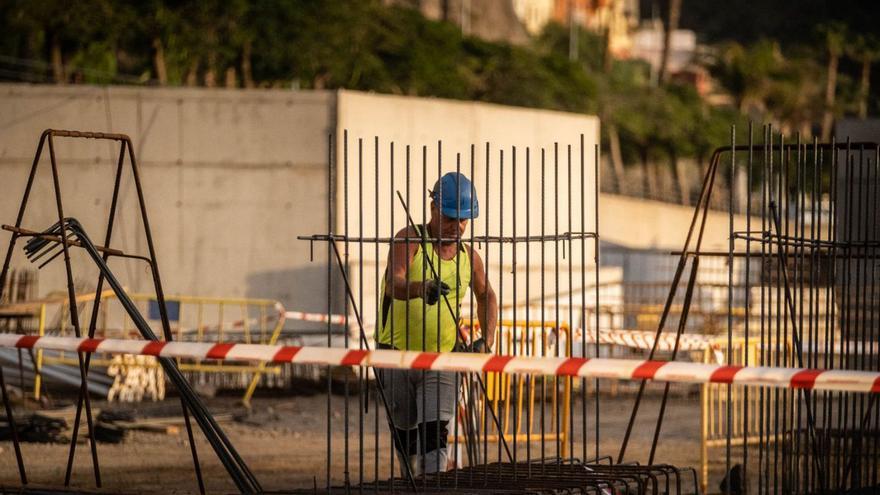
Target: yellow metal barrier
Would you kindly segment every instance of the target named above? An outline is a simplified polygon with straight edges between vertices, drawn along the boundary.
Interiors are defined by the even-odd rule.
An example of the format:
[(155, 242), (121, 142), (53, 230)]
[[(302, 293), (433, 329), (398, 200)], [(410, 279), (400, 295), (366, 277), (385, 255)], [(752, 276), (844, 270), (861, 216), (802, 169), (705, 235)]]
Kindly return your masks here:
[[(277, 342), (284, 324), (284, 309), (277, 301), (264, 299), (199, 297), (191, 296), (166, 296), (165, 300), (174, 340), (192, 342), (236, 342), (273, 345)], [(179, 362), (180, 370), (187, 372), (224, 373), (248, 373), (252, 375), (242, 400), (247, 406), (263, 373), (280, 374), (281, 366), (262, 363), (258, 365), (227, 363), (209, 361)], [(95, 335), (99, 338), (127, 338), (139, 336), (128, 316), (118, 304), (113, 304), (115, 297), (112, 291), (105, 291), (101, 297)], [(23, 304), (38, 321), (38, 335), (43, 336), (49, 326), (47, 319), (47, 308), (57, 306), (58, 335), (65, 336), (72, 334), (73, 330), (69, 323), (70, 308), (66, 300), (57, 299)], [(160, 328), (158, 303), (154, 295), (134, 293), (129, 295), (149, 322)], [(46, 364), (62, 364), (78, 366), (78, 361), (74, 353), (59, 352), (56, 356), (44, 356), (42, 350), (37, 350), (36, 365), (38, 371)], [(91, 316), (94, 300), (94, 295), (84, 295), (77, 298), (78, 311), (81, 320), (87, 321), (86, 315)], [(109, 359), (92, 358), (91, 363), (98, 366), (107, 366), (111, 364)], [(34, 395), (38, 400), (40, 393), (40, 372), (35, 377)], [(80, 328), (84, 333), (88, 328), (87, 323)]]
[[(486, 379), (487, 395), (477, 403), (477, 417), (481, 417), (486, 407), (491, 407), (501, 422), (503, 432), (499, 433), (498, 428), (489, 420), (486, 438), (491, 442), (498, 442), (501, 433), (507, 442), (523, 442), (540, 440), (543, 434), (544, 441), (554, 441), (558, 439), (561, 445), (561, 456), (567, 456), (572, 387), (572, 377), (512, 378), (509, 374), (489, 372)], [(498, 333), (496, 337), (496, 352), (501, 355), (557, 356), (557, 344), (560, 357), (571, 357), (570, 328), (568, 324), (549, 319), (544, 321), (502, 320), (498, 322)], [(561, 406), (560, 415), (549, 414), (549, 418), (540, 416), (535, 407), (544, 407), (544, 397), (550, 399), (551, 410), (557, 410), (557, 403)], [(469, 333), (469, 325), (473, 325), (474, 335), (479, 337), (479, 322), (463, 317), (462, 322), (463, 333)], [(542, 428), (544, 423), (549, 419), (549, 428)], [(464, 442), (464, 438), (459, 436), (459, 442)]]
[[(774, 431), (771, 424), (763, 424), (763, 439), (758, 433), (762, 427), (760, 420), (761, 393), (755, 390), (748, 391), (740, 387), (731, 387), (729, 403), (730, 407), (730, 424), (728, 429), (728, 386), (721, 384), (702, 384), (701, 389), (701, 483), (703, 493), (707, 492), (708, 487), (709, 455), (709, 448), (726, 447), (728, 431), (730, 431), (730, 444), (734, 447), (738, 447), (776, 440), (782, 437), (783, 433)], [(738, 338), (734, 340), (730, 355), (730, 365), (756, 365), (759, 361), (760, 343), (751, 338), (747, 347), (743, 338)], [(709, 348), (704, 351), (704, 363), (726, 362), (727, 352), (727, 338), (720, 338)], [(764, 393), (763, 404), (765, 408), (775, 408), (776, 400), (783, 400), (778, 393)], [(791, 342), (787, 342), (783, 348), (779, 349), (778, 353), (789, 357), (793, 356)], [(764, 350), (765, 359), (775, 360), (777, 349)], [(789, 366), (794, 363), (782, 363)], [(793, 407), (798, 407), (796, 400)], [(751, 432), (746, 436), (745, 431)]]

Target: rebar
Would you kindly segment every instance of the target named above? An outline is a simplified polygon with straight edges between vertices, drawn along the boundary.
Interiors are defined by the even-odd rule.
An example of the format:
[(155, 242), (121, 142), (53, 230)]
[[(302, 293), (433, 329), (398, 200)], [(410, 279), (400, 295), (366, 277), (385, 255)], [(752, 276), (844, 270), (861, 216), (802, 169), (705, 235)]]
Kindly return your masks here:
[[(735, 129), (731, 130), (731, 145), (714, 151), (683, 249), (674, 253), (680, 260), (657, 332), (658, 338), (680, 281), (681, 268), (690, 260), (692, 271), (685, 290), (686, 296), (693, 289), (700, 258), (717, 256), (728, 258), (726, 364), (788, 366), (877, 371), (878, 311), (877, 270), (880, 251), (877, 222), (879, 145), (872, 143), (833, 142), (788, 142), (768, 125), (763, 128), (763, 143), (756, 145), (750, 125), (746, 144), (738, 146)], [(880, 423), (873, 398), (845, 392), (796, 390), (742, 389), (728, 385), (724, 393), (725, 449), (725, 472), (728, 477), (741, 476), (742, 489), (759, 493), (825, 493), (876, 488), (880, 460), (875, 454)], [(700, 249), (715, 177), (726, 177), (730, 194), (727, 200), (729, 243), (727, 252)], [(618, 461), (622, 459), (645, 386), (639, 392)], [(651, 450), (656, 449), (664, 410), (662, 405)], [(750, 411), (750, 394), (757, 397), (756, 408)], [(690, 315), (683, 309), (679, 329)], [(734, 307), (744, 307), (744, 314), (735, 314)], [(664, 390), (662, 404), (666, 402), (668, 387)]]
[[(544, 356), (600, 356), (600, 331), (599, 308), (598, 145), (589, 164), (584, 136), (570, 144), (553, 143), (552, 156), (542, 147), (539, 168), (531, 165), (532, 149), (519, 147), (496, 149), (487, 142), (479, 155), (474, 144), (445, 162), (442, 141), (429, 153), (428, 146), (399, 146), (373, 137), (373, 167), (365, 167), (364, 138), (356, 137), (357, 153), (349, 153), (349, 131), (341, 131), (339, 144), (331, 135), (328, 150), (329, 231), (298, 237), (312, 244), (327, 242), (328, 308), (345, 307), (353, 316), (351, 348), (370, 349), (369, 330), (382, 326), (381, 289), (384, 263), (395, 264), (393, 246), (405, 246), (407, 252), (453, 243), (459, 251), (479, 253), (483, 261), (483, 274), (496, 290), (499, 299), (497, 321), (513, 318), (514, 326), (499, 333), (493, 353), (500, 359), (513, 354)], [(596, 467), (582, 461), (591, 450), (599, 455), (600, 423), (599, 381), (593, 382), (590, 393), (587, 380), (536, 376), (455, 374), (456, 394), (449, 449), (455, 467), (448, 473), (426, 475), (422, 464), (418, 490), (455, 489), (469, 491), (502, 479), (522, 480), (526, 492), (558, 475), (561, 487), (564, 469), (587, 472), (597, 480), (618, 479), (643, 488), (631, 493), (645, 493), (646, 476), (631, 471), (662, 472), (664, 466), (638, 468), (624, 464)], [(364, 492), (407, 491), (415, 488), (405, 479), (393, 481), (397, 459), (392, 451), (380, 451), (380, 436), (390, 435), (392, 446), (401, 444), (391, 423), (389, 434), (378, 427), (388, 407), (369, 408), (365, 400), (355, 409), (343, 407), (340, 428), (342, 451), (332, 451), (337, 428), (327, 419), (326, 489)], [(446, 172), (468, 172), (480, 194), (480, 217), (455, 236), (418, 227), (429, 223), (429, 186)], [(478, 308), (486, 305), (471, 290), (461, 306), (443, 295), (438, 304), (462, 329), (455, 334), (455, 348), (465, 348), (486, 330), (477, 326)], [(411, 273), (407, 262), (406, 279), (442, 278), (451, 269), (461, 281), (463, 265), (459, 256), (451, 266), (429, 261)], [(372, 481), (364, 468), (366, 414), (374, 414), (374, 448)], [(382, 390), (392, 385), (374, 377), (361, 383), (374, 388), (377, 398), (386, 403)], [(357, 434), (357, 459), (350, 459), (347, 434)], [(341, 479), (329, 472), (333, 457), (341, 457)], [(538, 315), (542, 325), (520, 327), (516, 321), (530, 321)], [(428, 307), (424, 300), (405, 309), (407, 313)], [(412, 149), (419, 149), (420, 166), (412, 166)], [(378, 325), (365, 325), (364, 315), (375, 314)], [(349, 415), (356, 410), (356, 428), (348, 431)], [(587, 331), (595, 332), (596, 347), (588, 347)], [(368, 198), (363, 189), (372, 181), (375, 196)], [(438, 332), (439, 328), (420, 328), (418, 332)], [(540, 250), (538, 265), (530, 251)], [(408, 329), (391, 327), (391, 335)], [(358, 471), (356, 484), (348, 473)], [(421, 209), (420, 223), (413, 213)], [(408, 228), (419, 235), (401, 233)], [(426, 407), (424, 395), (419, 406)]]
[[(31, 238), (24, 246), (28, 259), (35, 261), (54, 251), (59, 244), (62, 249), (40, 264), (44, 266), (60, 255), (64, 255), (69, 305), (68, 315), (77, 336), (81, 335), (69, 251), (71, 247), (84, 248), (99, 269), (96, 297), (88, 333), (89, 338), (94, 335), (102, 285), (105, 280), (110, 284), (129, 316), (144, 336), (153, 340), (158, 340), (105, 262), (110, 255), (142, 260), (149, 266), (160, 314), (165, 340), (171, 341), (172, 337), (144, 195), (132, 144), (128, 135), (56, 130), (48, 129), (41, 134), (14, 226), (3, 226), (12, 233), (0, 277), (0, 292), (4, 288), (16, 242), (22, 237)], [(77, 221), (65, 216), (54, 142), (55, 137), (109, 140), (120, 143), (107, 231), (104, 246), (95, 246)], [(191, 389), (173, 361), (161, 359), (165, 371), (178, 388), (199, 491), (204, 494), (204, 484), (189, 415), (191, 411), (238, 488), (243, 493), (261, 492), (261, 487), (199, 398)], [(126, 254), (110, 246), (120, 187), (120, 181), (126, 154), (137, 197), (138, 207), (148, 250), (148, 256)], [(48, 143), (52, 176), (53, 201), (59, 222), (45, 232), (38, 232), (22, 228), (22, 221), (29, 202), (43, 150)], [(87, 382), (90, 353), (78, 354), (80, 387), (64, 482), (67, 486), (71, 480), (79, 422), (84, 408), (88, 430), (92, 463), (96, 486), (102, 485)], [(13, 433), (13, 442), (22, 485), (27, 483), (24, 461), (21, 455), (17, 436)], [(4, 392), (4, 406), (8, 422), (14, 426), (14, 416)]]

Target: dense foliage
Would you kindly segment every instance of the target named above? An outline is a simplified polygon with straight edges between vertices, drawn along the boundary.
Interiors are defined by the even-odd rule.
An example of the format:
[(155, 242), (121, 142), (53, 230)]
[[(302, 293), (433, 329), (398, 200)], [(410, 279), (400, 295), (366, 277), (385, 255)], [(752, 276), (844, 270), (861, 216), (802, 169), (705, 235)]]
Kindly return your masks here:
[[(778, 45), (770, 41), (720, 44), (714, 57), (704, 61), (734, 100), (730, 108), (710, 106), (688, 86), (651, 83), (647, 66), (640, 62), (609, 59), (601, 36), (580, 32), (578, 61), (568, 60), (568, 29), (551, 24), (530, 46), (516, 46), (464, 36), (454, 25), (427, 20), (414, 10), (387, 6), (378, 0), (121, 0), (86, 0), (74, 3), (57, 0), (8, 0), (0, 4), (0, 79), (42, 82), (63, 82), (192, 85), (214, 87), (343, 88), (399, 94), (442, 97), (598, 114), (619, 139), (622, 156), (627, 163), (672, 160), (685, 156), (704, 157), (713, 148), (728, 141), (729, 123), (743, 122), (743, 115), (808, 132), (820, 117), (825, 65), (823, 50), (784, 56)], [(874, 57), (873, 45), (866, 39), (862, 55)], [(837, 113), (847, 109), (837, 104)]]

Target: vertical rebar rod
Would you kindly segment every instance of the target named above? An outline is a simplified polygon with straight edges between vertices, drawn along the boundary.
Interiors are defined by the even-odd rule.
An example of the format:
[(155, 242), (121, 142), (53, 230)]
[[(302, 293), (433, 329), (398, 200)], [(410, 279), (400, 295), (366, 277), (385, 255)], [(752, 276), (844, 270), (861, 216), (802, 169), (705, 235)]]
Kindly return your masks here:
[[(568, 286), (569, 328), (567, 339), (567, 347), (568, 357), (573, 357), (574, 342), (575, 334), (573, 288), (573, 243), (571, 234), (573, 230), (572, 183), (572, 148), (570, 143), (567, 147), (567, 198), (568, 220)], [(566, 433), (569, 444), (569, 455), (572, 465), (575, 459), (574, 438), (572, 431), (575, 423), (574, 418), (575, 407), (571, 404), (573, 397), (573, 381), (571, 377), (565, 377), (565, 399), (569, 404)]]
[[(500, 409), (499, 405), (503, 396), (504, 378), (503, 373), (496, 373), (495, 389), (493, 409), (501, 420), (498, 425), (497, 432), (499, 439), (497, 443), (497, 454), (499, 473), (499, 478), (501, 475), (502, 462), (501, 459), (501, 449), (504, 432), (504, 424), (508, 418), (500, 416)], [(499, 203), (498, 214), (499, 238), (503, 238), (504, 234), (504, 213), (505, 209), (504, 200), (504, 150), (499, 148)], [(504, 300), (504, 245), (499, 242), (498, 256), (499, 276), (498, 299), (498, 321), (503, 322)], [(495, 352), (500, 355), (503, 342), (503, 338), (499, 337), (498, 345), (495, 346)]]
[[(325, 465), (326, 473), (326, 488), (329, 493), (331, 486), (332, 430), (332, 370), (329, 365), (325, 368), (327, 373), (326, 404), (326, 446), (327, 452)], [(333, 176), (334, 172), (333, 165), (333, 133), (328, 138), (327, 158), (328, 162), (327, 191), (327, 231), (329, 236), (333, 236), (333, 207), (334, 185)], [(332, 251), (332, 245), (328, 242), (327, 249), (326, 273), (327, 289), (327, 322), (326, 326), (327, 348), (332, 347), (332, 325), (330, 317), (332, 313), (332, 265), (331, 261)]]
[[(746, 241), (746, 254), (744, 271), (743, 275), (744, 279), (744, 343), (743, 366), (748, 367), (750, 354), (751, 282), (751, 236)], [(752, 196), (752, 179), (754, 154), (753, 125), (750, 120), (748, 128), (748, 149), (746, 171), (745, 198), (746, 196), (745, 212), (746, 232), (751, 232)], [(746, 487), (750, 486), (748, 473), (749, 427), (749, 409), (751, 403), (749, 399), (750, 387), (743, 387), (743, 401), (745, 405), (743, 411), (743, 482)], [(729, 293), (727, 297), (732, 298), (733, 295)]]
[[(555, 306), (554, 310), (555, 322), (555, 352), (554, 357), (559, 357), (560, 353), (561, 327), (560, 323), (559, 272), (559, 241), (557, 237), (559, 230), (559, 157), (558, 142), (554, 142), (554, 189), (553, 193), (554, 199), (554, 247), (554, 298)], [(560, 407), (561, 398), (559, 388), (559, 377), (553, 377), (555, 407), (554, 407), (556, 459), (557, 466), (561, 461), (562, 453), (561, 437), (562, 435)]]
[[(525, 298), (526, 304), (524, 317), (527, 324), (525, 330), (527, 347), (525, 351), (527, 355), (533, 355), (535, 338), (528, 322), (531, 322), (530, 275), (531, 271), (530, 242), (525, 242), (525, 263), (526, 267), (525, 280)], [(526, 383), (527, 402), (526, 413), (526, 455), (527, 477), (531, 477), (531, 469), (532, 465), (531, 458), (531, 434), (533, 422), (531, 405), (534, 401), (535, 377), (530, 375), (525, 377)], [(531, 213), (531, 194), (526, 194), (525, 203), (526, 216), (525, 231), (526, 238), (530, 237)], [(527, 147), (525, 156), (526, 164), (526, 190), (531, 191), (530, 147)], [(539, 331), (543, 333), (543, 328)]]
[[(395, 179), (394, 142), (389, 142), (389, 177), (390, 191), (395, 191)], [(390, 273), (391, 267), (395, 266), (395, 255), (394, 244), (392, 240), (389, 246), (388, 267), (384, 275), (384, 284), (393, 284), (393, 274)], [(389, 238), (394, 239), (396, 234), (395, 227), (394, 203), (393, 194), (389, 194), (390, 198), (389, 204)], [(393, 479), (395, 476), (395, 466), (394, 439), (399, 436), (399, 432), (393, 431), (389, 433), (392, 440), (392, 447), (389, 459), (389, 478)], [(401, 330), (396, 328), (394, 315), (393, 314), (393, 301), (390, 309), (391, 313), (388, 317), (390, 341), (392, 348), (395, 344), (396, 340), (396, 332)], [(409, 465), (409, 460), (406, 459), (408, 450), (408, 444), (402, 444), (398, 442), (398, 448), (404, 453), (401, 456), (405, 465)], [(389, 373), (389, 390), (395, 390), (396, 374)], [(385, 413), (391, 415), (391, 411), (389, 410)], [(392, 483), (392, 494), (395, 486)], [(403, 441), (409, 441), (407, 436)], [(406, 333), (406, 327), (402, 330)], [(393, 285), (392, 287), (392, 298), (393, 296)]]
[[(546, 271), (545, 258), (546, 242), (544, 238), (546, 234), (545, 228), (546, 220), (545, 205), (546, 159), (545, 150), (542, 146), (541, 153), (541, 203), (540, 207), (541, 213), (540, 219), (541, 223), (540, 264), (540, 282), (541, 288), (540, 297), (541, 305), (540, 312), (541, 328), (541, 357), (546, 357), (546, 321), (545, 312), (546, 308), (545, 291), (545, 269)], [(546, 459), (545, 411), (546, 407), (546, 377), (542, 375), (541, 379), (540, 431), (541, 459)], [(545, 474), (546, 463), (541, 462), (541, 475)]]
[[(454, 383), (454, 402), (452, 418), (453, 424), (453, 458), (454, 472), (453, 487), (458, 488), (459, 455), (458, 443), (459, 423), (458, 419), (459, 400), (460, 396), (459, 391), (459, 385), (460, 373), (453, 373)], [(456, 257), (456, 276), (458, 285), (456, 294), (457, 298), (455, 321), (456, 325), (455, 331), (457, 336), (456, 341), (459, 341), (460, 321), (460, 305), (461, 297), (457, 291), (466, 290), (462, 288), (460, 273), (461, 269), (460, 264), (460, 255), (464, 250), (462, 239), (463, 232), (459, 231), (457, 236)], [(457, 216), (461, 217), (461, 184), (457, 189)], [(457, 177), (461, 177), (461, 157), (460, 153), (456, 153), (456, 171)], [(471, 193), (470, 200), (470, 208), (473, 212), (473, 196)], [(472, 280), (472, 267), (468, 279)], [(473, 319), (473, 315), (471, 315), (471, 322)], [(472, 246), (472, 239), (469, 245)], [(473, 219), (469, 222), (473, 224)], [(472, 180), (474, 176), (470, 176)]]
[[(478, 454), (478, 446), (476, 443), (475, 431), (477, 426), (473, 416), (475, 412), (476, 403), (473, 392), (474, 389), (472, 375), (468, 373), (465, 377), (466, 386), (466, 414), (467, 428), (469, 432), (467, 443), (469, 454), (469, 464), (472, 466), (479, 463)], [(473, 322), (476, 309), (474, 292), (470, 290), (470, 295), (469, 304), (471, 312), (471, 323), (469, 326), (469, 342), (474, 342), (474, 337)], [(475, 181), (476, 163), (476, 145), (471, 144), (470, 149), (470, 177)], [(472, 250), (473, 248), (473, 240), (475, 236), (475, 221), (470, 221), (470, 235)], [(474, 205), (474, 193), (476, 188), (475, 186), (471, 196), (470, 206), (473, 211)], [(470, 470), (469, 482), (473, 484), (473, 477), (474, 471)]]
[[(349, 197), (348, 132), (346, 128), (343, 132), (343, 231), (344, 238), (343, 247), (343, 264), (340, 268), (346, 278), (350, 278), (349, 253)], [(351, 483), (350, 476), (350, 466), (349, 451), (350, 447), (349, 432), (349, 385), (349, 375), (346, 371), (343, 378), (343, 416), (344, 420), (343, 433), (344, 467), (343, 465), (344, 487), (348, 493)], [(350, 349), (349, 336), (349, 309), (348, 298), (343, 298), (343, 327), (344, 331), (343, 344), (346, 349)]]
[[(517, 296), (518, 282), (517, 278), (519, 269), (517, 255), (517, 242), (512, 242), (512, 298), (513, 302), (511, 310), (512, 322), (512, 355), (516, 356), (523, 350), (517, 348), (519, 338), (517, 334), (518, 328), (518, 306), (518, 300)], [(522, 379), (517, 375), (510, 375), (513, 383), (511, 396), (509, 399), (513, 405), (513, 460), (513, 474), (514, 480), (518, 480), (518, 441), (520, 421), (519, 412), (519, 385)], [(516, 240), (517, 232), (517, 151), (516, 146), (511, 146), (511, 183), (512, 209), (511, 213), (512, 227), (512, 236)], [(527, 334), (529, 327), (526, 320), (523, 333)]]
[[(587, 358), (587, 343), (586, 338), (589, 327), (586, 299), (587, 290), (586, 281), (586, 259), (587, 239), (583, 236), (580, 243), (581, 255), (580, 264), (581, 304), (580, 318), (581, 336), (581, 358)], [(586, 219), (587, 211), (586, 207), (587, 195), (585, 180), (585, 164), (584, 135), (580, 133), (579, 140), (580, 172), (580, 232), (586, 232)], [(587, 451), (587, 433), (588, 429), (587, 418), (587, 378), (582, 378), (580, 382), (581, 394), (581, 441), (582, 445), (581, 458), (581, 463), (587, 463), (588, 456)], [(598, 312), (598, 299), (594, 308)]]
[[(485, 152), (485, 185), (486, 189), (485, 208), (485, 234), (488, 241), (490, 233), (491, 216), (490, 187), (490, 143), (486, 141)], [(483, 417), (482, 418), (483, 450), (482, 459), (484, 463), (489, 463), (488, 446), (489, 427), (488, 424), (488, 416), (491, 406), (488, 395), (482, 395), (481, 400), (483, 405), (482, 410)], [(485, 242), (485, 256), (484, 263), (486, 280), (489, 280), (489, 272), (491, 248), (491, 243)], [(487, 293), (484, 302), (488, 312), (488, 291)], [(488, 477), (488, 469), (484, 474)], [(482, 333), (488, 329), (483, 329)], [(481, 378), (478, 375), (477, 379)]]
[[(600, 298), (600, 245), (599, 208), (600, 186), (599, 165), (602, 151), (598, 142), (595, 146), (594, 171), (594, 223), (595, 227), (594, 246), (594, 267), (595, 279), (594, 283), (595, 291), (595, 349), (596, 357), (600, 357), (600, 315), (599, 310)], [(598, 378), (594, 381), (595, 397), (595, 419), (594, 423), (595, 431), (595, 459), (598, 464), (600, 457), (600, 383)], [(581, 145), (583, 149), (584, 136), (581, 133)]]
[[(736, 167), (736, 126), (731, 126), (730, 136), (731, 152), (730, 170), (728, 180), (728, 235), (728, 277), (727, 338), (726, 361), (727, 366), (733, 365), (732, 357), (733, 343), (733, 284), (735, 240), (734, 233), (734, 206)], [(726, 423), (727, 432), (725, 446), (725, 474), (728, 478), (728, 485), (722, 488), (729, 494), (732, 482), (731, 467), (731, 445), (733, 424), (732, 419), (732, 384), (728, 383), (726, 387), (727, 400)], [(696, 272), (696, 260), (691, 272)], [(682, 320), (686, 317), (682, 315)]]
[[(380, 230), (379, 219), (379, 187), (380, 181), (379, 177), (380, 173), (379, 164), (379, 149), (378, 136), (374, 136), (374, 221), (375, 237), (379, 237)], [(374, 486), (377, 494), (379, 489), (379, 455), (380, 433), (379, 423), (378, 394), (376, 392), (374, 403)], [(380, 273), (379, 269), (380, 259), (379, 243), (375, 243), (374, 278), (375, 285), (374, 290), (377, 295), (375, 322), (377, 322), (377, 327), (383, 323), (381, 298), (384, 296), (380, 292)], [(377, 392), (378, 392), (379, 373), (374, 370)], [(394, 446), (392, 441), (392, 446), (389, 455), (394, 457)]]
[[(358, 272), (359, 294), (359, 307), (364, 309), (364, 244), (363, 240), (364, 234), (364, 212), (365, 206), (364, 202), (363, 171), (363, 139), (358, 137), (358, 233), (360, 240), (358, 244)], [(359, 400), (358, 413), (358, 429), (359, 433), (358, 442), (359, 463), (358, 470), (358, 485), (359, 493), (363, 493), (363, 488), (365, 480), (365, 416), (369, 401), (369, 392), (365, 367), (359, 367), (358, 396)], [(365, 349), (365, 344), (359, 340), (358, 346), (361, 350)], [(380, 319), (376, 318), (376, 331), (378, 335)], [(377, 295), (377, 308), (379, 305), (379, 300)]]

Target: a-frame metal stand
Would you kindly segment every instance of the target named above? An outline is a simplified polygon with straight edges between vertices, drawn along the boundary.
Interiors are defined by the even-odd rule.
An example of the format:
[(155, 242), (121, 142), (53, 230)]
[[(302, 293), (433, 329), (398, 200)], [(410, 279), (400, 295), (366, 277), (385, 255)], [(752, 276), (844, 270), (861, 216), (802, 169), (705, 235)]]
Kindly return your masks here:
[[(55, 138), (97, 139), (120, 143), (104, 244), (94, 248), (101, 254), (104, 267), (111, 256), (139, 259), (149, 265), (159, 309), (163, 333), (166, 341), (172, 341), (172, 335), (143, 190), (131, 140), (127, 135), (90, 132), (56, 130), (48, 129), (41, 135), (14, 226), (3, 225), (3, 229), (12, 232), (0, 277), (0, 292), (9, 271), (13, 250), (19, 237), (38, 238), (60, 245), (61, 251), (47, 258), (43, 264), (62, 254), (65, 264), (71, 323), (78, 338), (83, 334), (77, 307), (73, 271), (69, 254), (70, 247), (85, 247), (83, 242), (74, 240), (66, 227), (70, 220), (64, 210), (59, 169), (55, 152)], [(258, 483), (234, 449), (228, 439), (192, 391), (187, 382), (175, 383), (181, 394), (181, 403), (200, 493), (205, 493), (204, 484), (190, 418), (190, 412), (196, 415), (196, 419), (241, 492), (255, 492), (261, 490)], [(125, 169), (130, 170), (137, 196), (140, 218), (142, 222), (148, 249), (147, 256), (128, 254), (111, 247), (113, 230), (118, 208), (121, 179)], [(50, 157), (54, 196), (60, 235), (54, 236), (21, 227), (29, 201), (42, 154), (47, 144)], [(87, 389), (87, 382), (91, 353), (79, 352), (80, 388), (65, 475), (65, 487), (70, 484), (79, 428), (84, 407), (96, 487), (102, 486), (91, 406)], [(0, 387), (4, 387), (2, 396), (6, 415), (12, 430), (12, 438), (21, 481), (25, 485), (27, 478), (11, 407), (4, 386), (4, 378), (0, 368)], [(106, 271), (100, 271), (96, 285), (94, 302), (87, 331), (88, 337), (94, 338)], [(162, 365), (177, 366), (171, 361)]]

